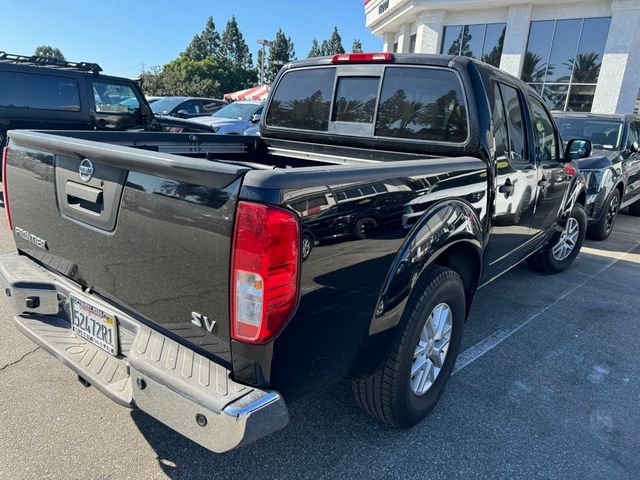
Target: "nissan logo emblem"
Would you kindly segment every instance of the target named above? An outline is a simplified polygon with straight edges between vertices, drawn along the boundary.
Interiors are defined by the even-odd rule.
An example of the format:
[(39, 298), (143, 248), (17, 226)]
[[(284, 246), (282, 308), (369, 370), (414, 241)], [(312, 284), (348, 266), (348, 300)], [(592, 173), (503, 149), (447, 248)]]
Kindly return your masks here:
[(95, 171), (93, 163), (89, 159), (85, 159), (81, 161), (79, 168), (79, 175), (81, 180), (85, 182), (90, 181)]

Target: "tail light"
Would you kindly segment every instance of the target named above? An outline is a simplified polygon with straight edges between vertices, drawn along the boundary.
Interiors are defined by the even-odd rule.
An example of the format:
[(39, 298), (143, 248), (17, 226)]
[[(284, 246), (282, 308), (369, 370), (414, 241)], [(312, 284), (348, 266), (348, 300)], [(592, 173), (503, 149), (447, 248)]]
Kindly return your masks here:
[(356, 63), (379, 62), (389, 62), (393, 61), (393, 57), (392, 53), (384, 52), (382, 53), (353, 53), (337, 54), (332, 57), (332, 63)]
[(298, 221), (295, 214), (286, 210), (262, 204), (240, 201), (237, 209), (232, 250), (230, 309), (231, 325), (231, 338), (238, 341), (256, 344), (265, 343), (274, 337), (284, 326), (294, 312), (298, 297), (299, 252), (300, 238)]
[(3, 196), (4, 204), (8, 225), (10, 230), (13, 230), (13, 226), (11, 216), (8, 196), (7, 183), (6, 168), (8, 153), (8, 147), (4, 147), (2, 155), (2, 176)]

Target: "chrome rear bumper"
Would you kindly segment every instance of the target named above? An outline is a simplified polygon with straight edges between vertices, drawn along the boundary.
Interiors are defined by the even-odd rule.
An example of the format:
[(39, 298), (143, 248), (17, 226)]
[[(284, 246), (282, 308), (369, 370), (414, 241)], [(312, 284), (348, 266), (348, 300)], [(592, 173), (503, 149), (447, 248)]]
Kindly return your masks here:
[[(226, 368), (197, 353), (141, 323), (96, 295), (88, 294), (76, 284), (41, 267), (27, 257), (16, 254), (0, 255), (0, 281), (13, 306), (15, 323), (20, 331), (111, 399), (124, 406), (137, 407), (183, 435), (212, 451), (222, 453), (249, 443), (285, 427), (288, 422), (288, 412), (284, 401), (278, 392), (261, 390), (235, 382)], [(120, 354), (114, 357), (72, 332), (68, 318), (70, 294), (114, 313), (118, 321)]]

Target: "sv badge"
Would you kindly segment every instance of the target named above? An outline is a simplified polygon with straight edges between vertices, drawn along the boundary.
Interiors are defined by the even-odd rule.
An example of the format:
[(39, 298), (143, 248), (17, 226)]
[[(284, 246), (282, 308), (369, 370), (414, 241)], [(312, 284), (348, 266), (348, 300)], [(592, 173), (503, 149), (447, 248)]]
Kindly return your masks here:
[(200, 314), (196, 312), (191, 313), (192, 316), (191, 323), (196, 326), (203, 328), (206, 328), (211, 334), (216, 324), (216, 320), (211, 320), (206, 316)]

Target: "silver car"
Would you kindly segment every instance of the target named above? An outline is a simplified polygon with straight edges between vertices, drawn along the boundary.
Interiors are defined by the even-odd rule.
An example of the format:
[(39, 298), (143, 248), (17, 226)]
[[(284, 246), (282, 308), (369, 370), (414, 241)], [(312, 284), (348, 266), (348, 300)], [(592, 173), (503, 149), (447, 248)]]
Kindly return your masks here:
[(205, 117), (200, 117), (190, 121), (212, 126), (215, 133), (222, 134), (235, 134), (242, 135), (248, 129), (255, 126), (259, 123), (264, 106), (265, 101), (237, 101), (226, 106), (209, 116)]

